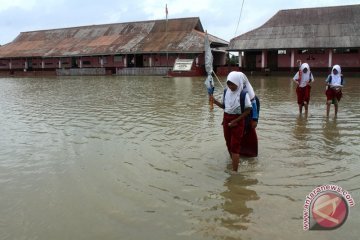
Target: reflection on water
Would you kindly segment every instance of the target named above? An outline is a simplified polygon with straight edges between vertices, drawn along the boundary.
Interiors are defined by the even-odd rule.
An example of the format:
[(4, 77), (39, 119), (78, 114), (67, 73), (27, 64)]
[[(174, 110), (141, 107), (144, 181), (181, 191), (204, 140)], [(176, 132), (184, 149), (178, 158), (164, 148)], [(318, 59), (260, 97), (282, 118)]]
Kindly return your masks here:
[(324, 121), (323, 130), (324, 140), (325, 138), (326, 143), (336, 145), (340, 144), (341, 142), (339, 138), (340, 136), (340, 132), (337, 125), (337, 118), (333, 118), (335, 119), (327, 119)]
[(258, 183), (257, 179), (248, 179), (240, 174), (236, 174), (229, 177), (226, 181), (224, 186), (228, 189), (219, 195), (224, 197), (224, 201), (223, 207), (224, 211), (230, 213), (230, 217), (222, 219), (222, 223), (224, 227), (231, 229), (235, 231), (239, 230), (246, 230), (248, 225), (251, 223), (251, 219), (250, 215), (254, 209), (247, 207), (248, 201), (260, 199), (255, 191), (248, 188), (249, 186), (254, 185)]
[(294, 128), (293, 135), (300, 143), (305, 144), (306, 144), (307, 137), (310, 132), (310, 130), (307, 126), (308, 122), (308, 116), (300, 115), (296, 117), (296, 121), (293, 128)]
[[(257, 130), (259, 141), (259, 155), (254, 162), (243, 159), (239, 175), (229, 175), (226, 170), (230, 160), (226, 149), (221, 127), (222, 113), (220, 108), (210, 112), (203, 78), (121, 77), (70, 77), (65, 78), (0, 78), (0, 193), (0, 239), (170, 239), (302, 239), (307, 238), (320, 239), (357, 239), (356, 231), (352, 231), (360, 224), (360, 217), (352, 212), (344, 225), (334, 232), (312, 233), (302, 231), (302, 207), (306, 195), (317, 186), (328, 183), (338, 184), (351, 193), (354, 198), (360, 194), (358, 186), (360, 118), (360, 80), (348, 78), (337, 118), (326, 118), (324, 87), (320, 80), (313, 85), (308, 117), (298, 115), (294, 85), (288, 77), (249, 77), (261, 102), (261, 113)], [(223, 91), (217, 85), (215, 93), (220, 98)]]

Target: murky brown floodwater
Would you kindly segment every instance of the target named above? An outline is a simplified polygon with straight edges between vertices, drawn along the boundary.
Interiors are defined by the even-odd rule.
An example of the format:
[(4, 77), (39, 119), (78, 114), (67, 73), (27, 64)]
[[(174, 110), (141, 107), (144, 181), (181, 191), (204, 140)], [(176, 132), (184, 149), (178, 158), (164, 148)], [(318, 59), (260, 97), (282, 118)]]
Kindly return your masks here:
[[(302, 231), (302, 216), (305, 197), (319, 184), (337, 184), (350, 192), (355, 201), (359, 201), (360, 189), (359, 185), (360, 87), (360, 79), (347, 78), (338, 118), (334, 120), (332, 108), (330, 119), (325, 118), (325, 102), (323, 78), (317, 77), (312, 92), (311, 112), (307, 118), (298, 116), (294, 87), (289, 78), (275, 77), (251, 77), (254, 88), (262, 103), (258, 129), (259, 143), (259, 158), (243, 161), (239, 175), (229, 175), (226, 171), (230, 163), (221, 130), (222, 110), (217, 108), (214, 112), (209, 112), (203, 78), (119, 77), (84, 77), (80, 78), (0, 78), (0, 240), (27, 239), (55, 240), (72, 239), (80, 240), (115, 239), (319, 239), (358, 239), (360, 218), (358, 205), (352, 208), (347, 222), (340, 228), (334, 231)], [(222, 93), (217, 84), (217, 96)]]

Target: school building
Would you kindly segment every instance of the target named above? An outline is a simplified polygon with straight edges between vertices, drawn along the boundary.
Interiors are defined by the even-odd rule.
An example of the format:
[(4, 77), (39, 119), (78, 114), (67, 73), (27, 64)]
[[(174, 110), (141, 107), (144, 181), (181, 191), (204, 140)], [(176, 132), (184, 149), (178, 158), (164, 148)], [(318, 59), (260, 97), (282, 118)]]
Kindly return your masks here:
[[(166, 75), (177, 59), (189, 59), (193, 61), (190, 72), (173, 72), (174, 75), (205, 75), (204, 62), (204, 43), (205, 33), (199, 17), (174, 19), (144, 21), (86, 26), (58, 29), (22, 32), (10, 43), (0, 46), (0, 75), (25, 75), (29, 76), (50, 75), (105, 75), (109, 74), (128, 75)], [(214, 66), (225, 66), (228, 42), (217, 37), (209, 34), (209, 38), (214, 57)]]
[(347, 71), (360, 72), (360, 5), (343, 6), (281, 10), (260, 27), (231, 39), (228, 51), (239, 51), (239, 65), (240, 69), (252, 71), (287, 71), (297, 69), (300, 63), (306, 62), (310, 64), (311, 69), (316, 69), (320, 71), (328, 71), (333, 65), (338, 64)]

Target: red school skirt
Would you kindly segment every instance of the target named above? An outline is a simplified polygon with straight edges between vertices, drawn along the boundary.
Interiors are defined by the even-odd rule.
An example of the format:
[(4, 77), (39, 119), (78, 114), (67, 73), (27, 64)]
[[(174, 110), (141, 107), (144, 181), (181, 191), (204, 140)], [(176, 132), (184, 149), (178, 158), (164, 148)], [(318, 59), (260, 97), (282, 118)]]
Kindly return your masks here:
[(258, 155), (258, 140), (257, 136), (256, 129), (249, 126), (244, 133), (242, 138), (241, 147), (240, 156), (245, 157), (257, 157)]
[(310, 98), (310, 93), (311, 87), (312, 86), (308, 85), (304, 87), (299, 87), (299, 85), (296, 89), (297, 97), (297, 101), (299, 105), (304, 105), (304, 101), (305, 102), (308, 104), (309, 104)]
[(241, 148), (242, 137), (244, 132), (244, 127), (245, 123), (244, 119), (238, 122), (236, 126), (230, 127), (228, 125), (231, 121), (239, 117), (240, 116), (236, 114), (232, 114), (224, 113), (223, 121), (222, 125), (223, 125), (224, 138), (225, 138), (227, 148), (230, 153), (240, 154)]
[(326, 91), (327, 101), (334, 100), (340, 101), (340, 100), (342, 97), (342, 92), (341, 90), (337, 90), (333, 88), (331, 88), (329, 87)]

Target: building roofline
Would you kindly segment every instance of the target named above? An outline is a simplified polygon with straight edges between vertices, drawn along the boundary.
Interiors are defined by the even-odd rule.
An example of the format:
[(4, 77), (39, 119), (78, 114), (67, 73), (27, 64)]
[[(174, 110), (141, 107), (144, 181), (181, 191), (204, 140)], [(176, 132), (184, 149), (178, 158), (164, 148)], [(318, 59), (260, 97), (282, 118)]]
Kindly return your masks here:
[(265, 22), (261, 26), (235, 37), (230, 40), (229, 49), (233, 50), (270, 49), (292, 48), (296, 49), (303, 48), (328, 48), (355, 47), (360, 45), (360, 28), (356, 27), (360, 24), (360, 4), (355, 4), (351, 5), (347, 5), (320, 7), (304, 8), (287, 9), (279, 11)]
[[(47, 29), (35, 30), (20, 32), (20, 34), (24, 33), (43, 32), (49, 31), (64, 30), (76, 29), (92, 27), (104, 27), (117, 25), (124, 24), (129, 24), (134, 23), (138, 24), (145, 23), (157, 22), (166, 21), (166, 19), (154, 19), (156, 20), (137, 21), (133, 21), (114, 23), (108, 23), (100, 24), (86, 25), (70, 27), (58, 28)], [(187, 17), (185, 18), (174, 18), (168, 19), (168, 21), (179, 20), (192, 19), (196, 20), (195, 19), (200, 21), (200, 18), (198, 17)], [(6, 44), (2, 45), (3, 46)]]

